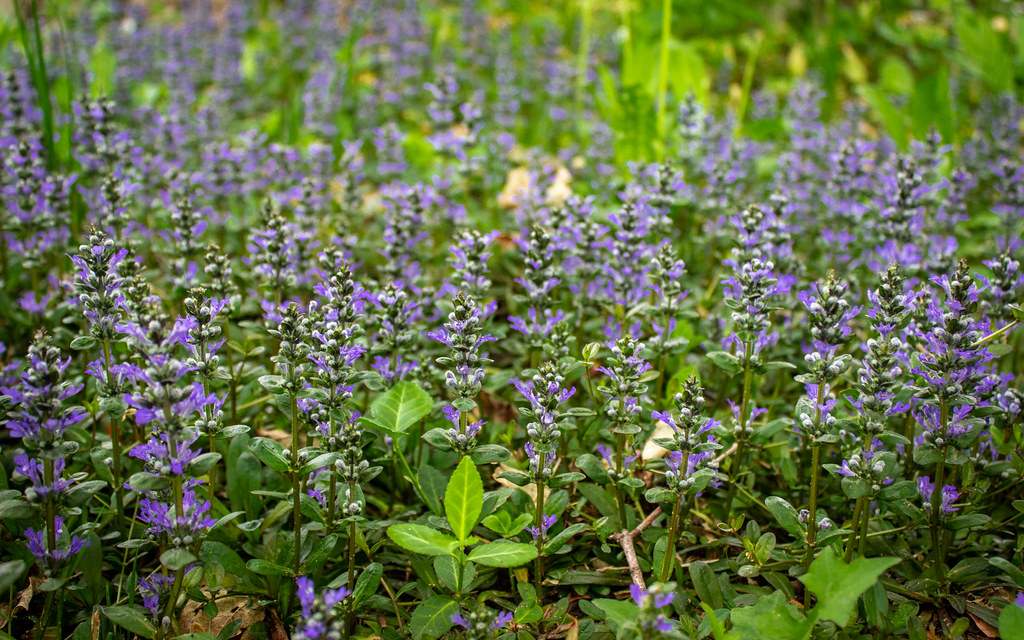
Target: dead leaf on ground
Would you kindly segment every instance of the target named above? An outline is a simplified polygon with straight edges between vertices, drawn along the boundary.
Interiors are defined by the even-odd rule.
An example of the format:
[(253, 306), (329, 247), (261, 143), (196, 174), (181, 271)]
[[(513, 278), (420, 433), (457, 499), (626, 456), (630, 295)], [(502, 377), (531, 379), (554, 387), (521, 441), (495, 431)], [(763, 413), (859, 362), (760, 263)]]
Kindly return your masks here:
[(257, 622), (265, 620), (265, 612), (263, 608), (250, 603), (250, 598), (243, 596), (230, 596), (217, 600), (218, 614), (212, 619), (207, 616), (201, 603), (190, 600), (183, 609), (179, 619), (181, 628), (186, 629), (193, 633), (208, 632), (217, 634), (235, 619), (242, 619), (239, 631), (244, 632)]

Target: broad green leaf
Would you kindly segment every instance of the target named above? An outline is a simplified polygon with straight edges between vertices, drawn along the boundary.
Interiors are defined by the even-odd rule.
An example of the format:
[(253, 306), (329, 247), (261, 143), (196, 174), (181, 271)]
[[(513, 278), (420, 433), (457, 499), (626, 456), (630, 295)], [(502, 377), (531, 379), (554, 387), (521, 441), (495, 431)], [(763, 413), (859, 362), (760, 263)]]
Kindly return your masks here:
[(374, 401), (370, 408), (368, 423), (392, 435), (403, 435), (409, 427), (428, 415), (434, 406), (430, 397), (424, 390), (414, 383), (407, 381), (402, 381)]
[(1000, 613), (998, 621), (998, 627), (1001, 637), (1005, 640), (1024, 640), (1024, 609), (1013, 602), (1009, 602)]
[(287, 577), (293, 575), (293, 571), (288, 567), (266, 560), (265, 559), (250, 559), (246, 564), (247, 569), (257, 574), (267, 576)]
[(147, 639), (152, 640), (157, 635), (158, 629), (150, 620), (148, 614), (137, 608), (129, 606), (110, 606), (103, 609), (104, 615), (116, 625), (130, 632)]
[(417, 475), (420, 485), (423, 491), (423, 497), (431, 511), (440, 517), (444, 515), (442, 499), (446, 489), (449, 478), (438, 470), (430, 465), (425, 464), (418, 469)]
[(358, 603), (376, 592), (379, 587), (382, 574), (383, 574), (383, 567), (379, 562), (374, 562), (364, 568), (357, 578), (353, 591), (354, 602)]
[(445, 596), (434, 596), (422, 602), (413, 612), (410, 621), (411, 632), (414, 640), (430, 639), (437, 638), (449, 631), (454, 624), (451, 620), (451, 616), (459, 611), (457, 601)]
[(629, 622), (638, 620), (639, 608), (631, 601), (600, 598), (594, 600), (594, 604), (602, 610), (606, 615), (608, 620), (612, 622), (617, 626), (621, 626)]
[(532, 545), (524, 543), (496, 542), (475, 547), (469, 554), (469, 560), (485, 566), (506, 568), (519, 566), (528, 562), (537, 557), (537, 549)]
[(251, 439), (248, 444), (248, 449), (261, 461), (273, 470), (283, 473), (288, 471), (289, 465), (289, 461), (283, 454), (283, 445), (276, 441), (265, 437), (257, 437)]
[(25, 563), (21, 560), (11, 560), (0, 564), (0, 592), (5, 592), (23, 575), (25, 568)]
[(807, 618), (799, 612), (794, 604), (788, 602), (782, 591), (776, 591), (769, 595), (759, 598), (754, 606), (736, 608), (732, 610), (730, 616), (734, 624), (734, 630), (740, 632), (743, 638), (770, 640), (776, 638), (785, 638), (789, 640), (804, 640), (809, 637), (814, 627), (815, 620)]
[(160, 556), (161, 563), (168, 569), (172, 571), (176, 571), (182, 569), (195, 562), (196, 558), (188, 549), (178, 549), (174, 548), (163, 552)]
[(689, 573), (695, 589), (701, 601), (711, 606), (716, 609), (722, 608), (724, 602), (721, 587), (713, 571), (708, 564), (702, 561), (693, 561), (689, 567)]
[(796, 510), (788, 501), (776, 496), (770, 496), (765, 500), (765, 504), (771, 512), (779, 524), (791, 534), (801, 540), (803, 539), (804, 529), (798, 518), (798, 514)]
[(831, 547), (827, 547), (811, 565), (807, 573), (799, 578), (816, 597), (818, 601), (812, 613), (816, 613), (820, 619), (834, 622), (845, 627), (857, 605), (858, 598), (873, 585), (884, 571), (900, 562), (899, 558), (859, 558), (848, 565), (838, 558)]
[(464, 457), (453, 474), (448, 484), (444, 500), (445, 513), (450, 527), (457, 538), (461, 541), (466, 540), (479, 520), (483, 504), (483, 485), (479, 474), (470, 458)]
[(387, 535), (397, 544), (407, 550), (426, 555), (451, 555), (458, 546), (458, 541), (454, 538), (429, 527), (417, 524), (407, 523), (393, 525), (387, 529)]

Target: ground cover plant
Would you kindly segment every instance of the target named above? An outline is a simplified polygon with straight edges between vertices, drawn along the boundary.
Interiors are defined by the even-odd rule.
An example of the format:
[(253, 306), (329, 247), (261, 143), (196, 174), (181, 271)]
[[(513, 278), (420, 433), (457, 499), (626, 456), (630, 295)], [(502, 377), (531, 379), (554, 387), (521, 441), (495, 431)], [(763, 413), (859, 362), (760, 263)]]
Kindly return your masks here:
[(467, 3), (191, 1), (172, 3), (10, 3), (0, 32), (0, 389), (3, 419), (0, 485), (0, 638), (162, 639), (716, 638), (1024, 638), (1022, 352), (1024, 173), (1018, 75), (1024, 21), (1008, 9), (890, 3), (757, 7), (741, 3)]

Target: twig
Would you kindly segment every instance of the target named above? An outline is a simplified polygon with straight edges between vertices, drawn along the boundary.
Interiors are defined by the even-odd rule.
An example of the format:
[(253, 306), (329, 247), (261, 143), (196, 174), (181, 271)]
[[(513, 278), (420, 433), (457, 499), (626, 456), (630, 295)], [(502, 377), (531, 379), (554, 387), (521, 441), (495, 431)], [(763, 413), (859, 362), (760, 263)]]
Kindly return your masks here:
[(622, 546), (627, 563), (632, 582), (646, 591), (646, 584), (644, 580), (643, 573), (639, 566), (633, 545), (634, 538), (642, 533), (662, 512), (661, 508), (657, 507), (635, 528), (631, 531), (625, 529), (609, 537), (617, 541)]
[(726, 458), (732, 454), (736, 451), (738, 447), (737, 443), (734, 442), (728, 449), (713, 460), (714, 463), (720, 463)]

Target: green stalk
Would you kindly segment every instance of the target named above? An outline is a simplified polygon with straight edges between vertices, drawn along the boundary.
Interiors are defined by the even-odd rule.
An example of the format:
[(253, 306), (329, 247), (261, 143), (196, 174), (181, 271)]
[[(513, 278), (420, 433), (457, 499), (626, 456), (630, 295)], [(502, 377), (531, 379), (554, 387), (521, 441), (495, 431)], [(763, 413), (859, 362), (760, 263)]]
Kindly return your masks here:
[(545, 498), (545, 484), (542, 482), (537, 482), (537, 491), (535, 521), (535, 526), (540, 533), (536, 536), (535, 541), (538, 554), (535, 560), (535, 584), (536, 596), (538, 604), (542, 602), (543, 558), (543, 551), (544, 539), (542, 525), (543, 521)]
[[(115, 508), (117, 515), (118, 529), (124, 535), (124, 491), (122, 479), (121, 448), (121, 429), (119, 420), (114, 416), (108, 415), (110, 424), (114, 483), (114, 494)], [(105, 372), (105, 379), (109, 382), (111, 378), (112, 353), (109, 339), (105, 339), (103, 345), (103, 352)]]
[(863, 496), (857, 499), (851, 523), (851, 532), (848, 538), (846, 550), (844, 556), (844, 562), (850, 563), (853, 556), (853, 552), (857, 539), (859, 528), (859, 523), (861, 515), (865, 508), (865, 501), (867, 499)]
[[(335, 527), (336, 521), (337, 481), (336, 472), (332, 469), (330, 473), (328, 503), (328, 531), (333, 531)], [(336, 436), (336, 421), (332, 411), (330, 418), (330, 432), (332, 437)]]
[(813, 561), (817, 534), (817, 527), (816, 514), (818, 494), (818, 485), (819, 477), (818, 468), (820, 464), (821, 445), (815, 444), (811, 446), (811, 467), (812, 471), (809, 502), (809, 511), (807, 527), (807, 549), (804, 560), (807, 567)]
[(665, 553), (660, 574), (659, 581), (663, 583), (667, 581), (671, 573), (675, 552), (676, 542), (680, 517), (681, 506), (684, 496), (679, 496), (677, 500), (675, 501), (670, 519), (670, 523), (666, 542)]
[(658, 162), (664, 158), (665, 135), (665, 117), (669, 53), (669, 46), (671, 35), (672, 0), (662, 0), (662, 15), (660, 51), (660, 64), (657, 91), (657, 118), (656, 122), (658, 133), (657, 156)]
[[(942, 488), (945, 481), (945, 462), (946, 446), (944, 445), (941, 452), (941, 456), (937, 464), (934, 485), (931, 498), (931, 509), (929, 526), (930, 530), (935, 574), (941, 591), (945, 586), (945, 574), (943, 564), (943, 556), (940, 535)], [(943, 398), (940, 402), (940, 425), (942, 437), (945, 443), (948, 418), (948, 403)]]
[(728, 517), (732, 518), (732, 503), (736, 493), (738, 481), (738, 473), (743, 469), (746, 445), (746, 432), (750, 394), (751, 390), (753, 372), (750, 366), (753, 349), (753, 342), (744, 342), (744, 360), (743, 367), (744, 371), (743, 390), (739, 420), (741, 428), (737, 438), (737, 446), (733, 464), (730, 468), (735, 468), (737, 473), (731, 473), (732, 481), (727, 495), (726, 508)]
[[(629, 527), (626, 517), (625, 500), (625, 494), (615, 481), (614, 485), (618, 511), (620, 529), (625, 530)], [(624, 452), (626, 444), (626, 439), (624, 434), (616, 434), (616, 469), (617, 475), (620, 479), (624, 474)]]
[(293, 517), (294, 539), (293, 568), (295, 576), (300, 575), (301, 561), (301, 476), (299, 472), (299, 459), (300, 439), (297, 402), (296, 392), (290, 391), (290, 401), (291, 426), (292, 440), (292, 468), (291, 473), (293, 496)]
[[(355, 562), (357, 525), (355, 520), (351, 520), (349, 527), (348, 561), (347, 584), (349, 592), (354, 591), (355, 581)], [(353, 632), (355, 624), (354, 605), (354, 598), (348, 598), (348, 612), (346, 624), (346, 632), (345, 637), (350, 638)], [(349, 500), (354, 499), (355, 493), (355, 481), (350, 479), (349, 486)]]
[(866, 544), (868, 536), (868, 527), (870, 519), (870, 500), (866, 499), (863, 511), (861, 515), (861, 521), (860, 526), (861, 528), (858, 546), (858, 552), (861, 557), (866, 557)]

